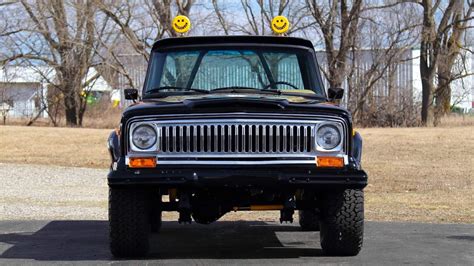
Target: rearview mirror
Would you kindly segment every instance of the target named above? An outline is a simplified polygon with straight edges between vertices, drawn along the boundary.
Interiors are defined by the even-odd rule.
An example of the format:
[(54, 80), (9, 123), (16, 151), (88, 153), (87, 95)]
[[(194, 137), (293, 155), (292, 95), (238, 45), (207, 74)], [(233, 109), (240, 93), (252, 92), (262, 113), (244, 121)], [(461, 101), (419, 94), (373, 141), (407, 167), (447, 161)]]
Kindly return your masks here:
[(133, 88), (129, 89), (125, 89), (124, 91), (125, 99), (127, 100), (131, 100), (136, 101), (134, 100), (138, 99), (138, 90)]
[(344, 89), (340, 88), (329, 88), (328, 91), (328, 98), (330, 101), (339, 100), (343, 98), (344, 93)]

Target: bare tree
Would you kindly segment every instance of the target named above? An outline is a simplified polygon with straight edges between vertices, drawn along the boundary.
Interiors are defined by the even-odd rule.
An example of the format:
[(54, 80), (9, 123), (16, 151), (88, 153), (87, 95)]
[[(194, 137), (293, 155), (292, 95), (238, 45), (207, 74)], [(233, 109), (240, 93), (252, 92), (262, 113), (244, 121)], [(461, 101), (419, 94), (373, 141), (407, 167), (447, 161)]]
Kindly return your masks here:
[(287, 34), (290, 35), (295, 33), (299, 33), (310, 26), (305, 19), (308, 17), (308, 11), (303, 1), (275, 0), (269, 0), (265, 1), (261, 0), (241, 0), (239, 4), (236, 4), (236, 7), (243, 11), (244, 19), (235, 19), (235, 15), (225, 9), (224, 5), (219, 5), (219, 1), (213, 0), (212, 2), (214, 13), (217, 19), (217, 23), (225, 35), (235, 34), (256, 35), (262, 35), (271, 34), (271, 28), (270, 26), (272, 18), (279, 15), (285, 15), (289, 20), (290, 24), (290, 28)]
[[(323, 41), (320, 45), (325, 48), (325, 57), (322, 61), (322, 71), (328, 82), (330, 87), (343, 87), (347, 84), (346, 101), (356, 121), (365, 121), (372, 110), (377, 110), (382, 102), (387, 103), (386, 99), (380, 100), (374, 98), (390, 97), (390, 91), (387, 85), (391, 78), (392, 73), (400, 61), (406, 60), (406, 53), (417, 40), (416, 34), (418, 23), (416, 14), (410, 9), (406, 10), (406, 5), (402, 3), (380, 5), (379, 1), (335, 1), (323, 2), (306, 0), (307, 6), (315, 22), (313, 34), (320, 37)], [(379, 95), (378, 91), (386, 91), (387, 95)], [(314, 39), (314, 35), (310, 37)], [(387, 108), (387, 112), (391, 111)]]
[[(446, 7), (442, 8), (442, 1), (423, 0), (419, 3), (423, 9), (423, 21), (420, 48), (420, 72), (422, 80), (422, 104), (421, 117), (423, 125), (428, 125), (435, 122), (434, 112), (435, 100), (438, 107), (437, 116), (444, 114), (449, 107), (451, 95), (449, 85), (452, 80), (451, 75), (451, 70), (455, 60), (459, 52), (459, 41), (461, 36), (466, 29), (466, 22), (472, 19), (471, 15), (473, 4), (468, 2), (468, 11), (464, 14), (463, 1), (453, 0), (449, 0)], [(435, 85), (435, 79), (438, 73), (438, 89)]]
[[(0, 13), (0, 38), (12, 35), (17, 33), (21, 31), (23, 29), (20, 27), (13, 27), (7, 17), (7, 16), (12, 14), (7, 14), (7, 11)], [(0, 8), (1, 8), (5, 9), (12, 5), (16, 4), (16, 1), (3, 1), (5, 2), (0, 2)]]
[[(99, 36), (101, 45), (100, 45), (98, 55), (107, 67), (116, 72), (120, 78), (124, 80), (128, 87), (134, 88), (138, 88), (140, 84), (140, 78), (137, 78), (134, 71), (149, 60), (150, 53), (153, 43), (157, 40), (167, 36), (173, 37), (178, 36), (176, 32), (172, 30), (171, 21), (175, 15), (179, 14), (189, 16), (194, 0), (165, 0), (161, 1), (157, 0), (123, 1), (105, 1), (95, 0), (100, 11), (105, 15), (105, 19), (112, 21), (105, 32)], [(140, 56), (142, 60), (137, 60), (136, 55)]]
[[(418, 40), (417, 36), (418, 22), (416, 18), (416, 12), (406, 11), (406, 6), (388, 6), (368, 6), (361, 11), (362, 21), (357, 34), (368, 37), (362, 38), (357, 37), (352, 47), (349, 59), (351, 63), (348, 78), (348, 85), (349, 89), (347, 93), (348, 102), (348, 106), (356, 120), (362, 121), (366, 119), (362, 114), (364, 106), (371, 105), (376, 109), (380, 107), (380, 104), (373, 100), (366, 98), (373, 94), (375, 89), (385, 93), (377, 97), (382, 97), (393, 98), (390, 89), (397, 68), (402, 61), (412, 58), (407, 58), (406, 54)], [(357, 57), (362, 51), (368, 59), (362, 63)], [(369, 66), (364, 69), (360, 67), (364, 65)], [(391, 107), (394, 104), (388, 103)], [(364, 51), (364, 47), (369, 49)]]
[(360, 22), (363, 5), (363, 0), (353, 0), (350, 6), (347, 1), (332, 0), (326, 5), (319, 1), (313, 0), (307, 0), (307, 4), (316, 23), (317, 30), (321, 33), (321, 35), (324, 40), (324, 45), (326, 53), (328, 68), (324, 73), (329, 83), (330, 87), (341, 87), (347, 72), (347, 61), (349, 50), (353, 47), (356, 40)]
[(443, 29), (441, 42), (440, 46), (439, 63), (437, 67), (437, 76), (438, 80), (437, 87), (434, 93), (435, 103), (436, 103), (434, 113), (434, 124), (435, 126), (439, 124), (440, 118), (449, 112), (451, 108), (451, 83), (462, 75), (462, 71), (459, 73), (455, 73), (455, 64), (462, 64), (462, 58), (459, 56), (465, 44), (462, 44), (462, 37), (468, 27), (469, 22), (472, 18), (472, 13), (474, 8), (474, 4), (467, 1), (468, 7), (464, 7), (464, 1), (458, 1), (452, 6), (452, 10), (448, 24), (445, 29)]
[(192, 6), (193, 0), (176, 0), (176, 2), (169, 0), (154, 0), (150, 1), (96, 1), (100, 10), (116, 24), (123, 35), (137, 53), (143, 56), (148, 62), (150, 50), (154, 42), (166, 35), (173, 37), (178, 35), (172, 30), (171, 21), (173, 18), (173, 8), (177, 9), (176, 13), (188, 16)]
[[(377, 106), (374, 100), (382, 82), (390, 83), (397, 64), (406, 59), (406, 53), (416, 40), (420, 42), (420, 71), (422, 79), (422, 121), (426, 124), (450, 110), (451, 82), (466, 75), (454, 70), (464, 47), (462, 37), (472, 25), (473, 0), (417, 0), (395, 1), (361, 0), (300, 1), (278, 0), (241, 0), (230, 3), (214, 0), (207, 3), (190, 0), (152, 0), (120, 1), (106, 0), (52, 1), (42, 0), (34, 1), (21, 0), (0, 2), (1, 7), (17, 7), (23, 12), (15, 19), (6, 18), (0, 21), (0, 43), (5, 48), (0, 51), (0, 65), (14, 61), (33, 67), (42, 64), (54, 69), (56, 77), (44, 76), (61, 95), (58, 99), (63, 103), (67, 125), (80, 125), (87, 105), (88, 86), (99, 74), (86, 81), (87, 73), (92, 66), (102, 65), (133, 87), (138, 88), (137, 76), (127, 61), (129, 57), (139, 58), (144, 64), (148, 61), (153, 43), (158, 39), (177, 36), (171, 26), (171, 19), (178, 14), (186, 15), (204, 23), (192, 32), (209, 33), (264, 35), (271, 34), (270, 22), (274, 16), (284, 15), (289, 18), (291, 26), (288, 34), (294, 36), (304, 36), (312, 40), (316, 47), (325, 49), (325, 65), (323, 73), (331, 87), (341, 87), (347, 82), (347, 102), (355, 117), (361, 119)], [(363, 68), (359, 66), (361, 53), (370, 54), (370, 60)], [(235, 9), (241, 10), (239, 17), (235, 17)]]
[(24, 60), (31, 65), (36, 61), (55, 69), (55, 78), (50, 82), (62, 93), (67, 125), (72, 126), (81, 125), (86, 106), (87, 91), (83, 92), (83, 82), (89, 69), (92, 65), (95, 51), (94, 46), (96, 42), (95, 22), (96, 6), (90, 1), (48, 1), (44, 0), (32, 2), (22, 0), (18, 2), (24, 11), (29, 23), (30, 28), (22, 31), (15, 36), (10, 36), (17, 49), (4, 62)]

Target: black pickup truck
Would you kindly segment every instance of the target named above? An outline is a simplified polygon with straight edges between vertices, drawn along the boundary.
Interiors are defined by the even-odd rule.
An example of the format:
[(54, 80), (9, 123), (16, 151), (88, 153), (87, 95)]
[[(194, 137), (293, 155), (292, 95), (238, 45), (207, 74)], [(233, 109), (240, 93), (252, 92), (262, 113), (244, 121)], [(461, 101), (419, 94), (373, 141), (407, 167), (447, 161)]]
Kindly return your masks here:
[(108, 141), (112, 161), (108, 181), (110, 190), (109, 205), (110, 245), (112, 254), (117, 257), (145, 256), (149, 250), (149, 233), (160, 231), (162, 211), (179, 211), (179, 222), (209, 224), (231, 211), (279, 211), (281, 222), (293, 222), (294, 211), (299, 210), (299, 223), (303, 231), (320, 230), (322, 250), (329, 255), (357, 255), (362, 246), (364, 215), (364, 188), (367, 184), (367, 175), (361, 168), (362, 138), (353, 128), (350, 112), (336, 104), (343, 96), (343, 89), (331, 88), (325, 91), (313, 45), (306, 39), (277, 36), (174, 37), (157, 41), (152, 49), (144, 87), (141, 93), (134, 89), (125, 90), (126, 98), (135, 102), (123, 112), (119, 129), (112, 132)]

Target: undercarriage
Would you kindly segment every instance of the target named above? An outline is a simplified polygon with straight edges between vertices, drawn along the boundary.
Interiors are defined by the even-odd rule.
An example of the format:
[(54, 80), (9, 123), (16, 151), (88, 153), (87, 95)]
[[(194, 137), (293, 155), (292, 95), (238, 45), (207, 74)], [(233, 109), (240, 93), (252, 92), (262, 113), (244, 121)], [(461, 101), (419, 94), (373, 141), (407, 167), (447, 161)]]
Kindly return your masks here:
[(114, 187), (110, 188), (109, 209), (111, 252), (118, 257), (133, 257), (146, 255), (149, 248), (149, 234), (159, 232), (162, 220), (162, 211), (175, 211), (179, 213), (178, 223), (183, 224), (194, 222), (202, 224), (209, 224), (216, 221), (228, 212), (235, 211), (279, 211), (280, 223), (293, 223), (295, 211), (299, 210), (299, 223), (302, 231), (321, 231), (321, 245), (327, 254), (338, 255), (354, 255), (358, 253), (362, 245), (363, 225), (363, 191), (358, 189), (335, 190), (327, 191), (296, 189), (283, 190), (279, 189), (247, 188), (195, 189), (183, 187), (178, 189), (174, 188)]
[(208, 224), (216, 221), (228, 212), (235, 211), (280, 211), (280, 222), (293, 222), (293, 215), (296, 210), (311, 210), (318, 209), (318, 203), (314, 192), (306, 192), (302, 189), (294, 190), (267, 190), (259, 188), (243, 188), (233, 189), (225, 188), (217, 190), (202, 189), (196, 190), (184, 188), (180, 189), (171, 188), (172, 189), (157, 189), (147, 192), (158, 195), (157, 197), (149, 197), (156, 200), (152, 204), (158, 206), (157, 209), (161, 211), (175, 211), (180, 213), (178, 222), (182, 223), (191, 222), (191, 218), (197, 223), (204, 224)]

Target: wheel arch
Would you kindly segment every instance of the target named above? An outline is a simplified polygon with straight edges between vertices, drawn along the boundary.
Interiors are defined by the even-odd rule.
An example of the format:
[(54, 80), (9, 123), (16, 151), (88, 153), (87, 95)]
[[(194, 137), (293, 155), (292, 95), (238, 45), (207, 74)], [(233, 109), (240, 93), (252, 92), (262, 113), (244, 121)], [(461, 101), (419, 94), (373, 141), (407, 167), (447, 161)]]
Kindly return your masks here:
[(111, 132), (108, 138), (108, 147), (109, 153), (111, 157), (111, 162), (112, 164), (117, 161), (120, 157), (120, 142), (118, 134), (117, 134), (116, 130), (115, 130)]
[(352, 157), (357, 161), (359, 165), (361, 164), (362, 154), (363, 141), (361, 136), (358, 131), (354, 131), (352, 145)]

